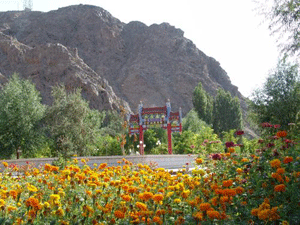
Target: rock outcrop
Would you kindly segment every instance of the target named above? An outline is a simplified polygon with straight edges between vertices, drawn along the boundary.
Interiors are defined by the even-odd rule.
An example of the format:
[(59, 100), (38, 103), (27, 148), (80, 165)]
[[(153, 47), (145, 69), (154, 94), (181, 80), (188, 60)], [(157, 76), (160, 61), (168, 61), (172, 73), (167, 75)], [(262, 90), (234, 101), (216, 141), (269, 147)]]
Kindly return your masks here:
[(105, 79), (102, 79), (98, 74), (85, 64), (81, 58), (78, 55), (77, 49), (71, 49), (66, 47), (59, 43), (53, 44), (40, 45), (35, 47), (31, 47), (21, 43), (15, 39), (0, 32), (0, 85), (2, 86), (8, 79), (9, 75), (15, 72), (19, 73), (21, 77), (29, 79), (35, 83), (37, 88), (41, 92), (43, 104), (51, 104), (52, 100), (51, 95), (52, 86), (62, 84), (66, 85), (66, 89), (71, 91), (75, 88), (82, 88), (82, 95), (90, 102), (90, 106), (100, 110), (117, 109), (122, 105), (129, 108), (126, 103), (117, 97), (112, 90)]
[[(117, 96), (129, 103), (130, 108), (135, 112), (139, 102), (143, 101), (145, 106), (164, 105), (167, 99), (171, 100), (173, 109), (177, 110), (181, 106), (185, 115), (192, 107), (192, 93), (196, 85), (201, 82), (206, 91), (215, 96), (217, 88), (222, 88), (231, 92), (232, 96), (238, 96), (245, 116), (247, 109), (245, 100), (236, 86), (232, 85), (228, 75), (214, 58), (207, 56), (194, 45), (192, 41), (185, 38), (183, 31), (174, 27), (167, 23), (155, 24), (149, 26), (137, 21), (126, 24), (113, 17), (110, 13), (99, 7), (84, 5), (75, 5), (44, 13), (40, 12), (6, 12), (0, 13), (0, 30), (7, 38), (12, 37), (10, 41), (18, 42), (25, 50), (20, 51), (11, 49), (12, 56), (20, 59), (9, 60), (3, 64), (2, 59), (0, 65), (0, 76), (7, 76), (16, 70), (26, 77), (31, 77), (43, 94), (44, 100), (48, 102), (50, 87), (56, 82), (64, 82), (69, 86), (84, 85), (83, 90), (87, 89), (84, 94), (95, 106), (103, 104), (103, 108), (108, 107), (112, 104), (111, 98), (120, 101)], [(0, 56), (5, 60), (5, 54), (3, 49), (8, 47), (0, 47)], [(52, 82), (45, 84), (47, 79)]]

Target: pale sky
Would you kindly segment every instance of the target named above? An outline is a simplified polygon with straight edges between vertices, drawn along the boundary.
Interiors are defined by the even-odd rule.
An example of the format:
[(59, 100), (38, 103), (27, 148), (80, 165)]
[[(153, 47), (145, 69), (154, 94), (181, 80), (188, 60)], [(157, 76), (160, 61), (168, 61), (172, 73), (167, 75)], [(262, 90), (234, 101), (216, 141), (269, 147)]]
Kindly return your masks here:
[[(147, 0), (72, 0), (31, 0), (33, 4), (33, 11), (48, 11), (71, 5), (82, 4), (86, 4), (100, 6), (124, 23), (132, 21), (139, 21), (144, 23), (149, 26), (154, 23), (161, 24), (159, 23), (166, 22), (184, 31), (184, 36), (189, 39), (204, 53), (220, 62), (221, 66), (227, 73), (234, 85), (238, 86), (240, 92), (247, 98), (254, 89), (260, 86), (265, 80), (270, 70), (275, 68), (279, 58), (279, 53), (275, 37), (270, 36), (270, 32), (267, 28), (267, 24), (262, 23), (264, 18), (257, 15), (256, 6), (253, 0), (216, 0), (212, 1), (208, 0)], [(23, 0), (0, 0), (0, 11), (15, 10), (23, 10)]]

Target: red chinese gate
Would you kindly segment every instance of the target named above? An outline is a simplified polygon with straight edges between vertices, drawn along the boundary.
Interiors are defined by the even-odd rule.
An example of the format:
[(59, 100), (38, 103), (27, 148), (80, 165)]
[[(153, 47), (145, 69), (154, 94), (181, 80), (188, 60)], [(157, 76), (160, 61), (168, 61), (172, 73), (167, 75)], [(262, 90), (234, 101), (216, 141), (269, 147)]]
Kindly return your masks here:
[(143, 155), (144, 153), (144, 138), (143, 131), (156, 126), (160, 126), (162, 128), (167, 130), (168, 140), (168, 153), (172, 155), (172, 137), (171, 132), (182, 132), (182, 118), (181, 107), (178, 112), (171, 112), (171, 105), (169, 100), (164, 107), (143, 108), (142, 101), (139, 105), (138, 111), (139, 110), (138, 114), (134, 115), (129, 115), (128, 119), (129, 121), (129, 134), (139, 133), (139, 144), (140, 154)]

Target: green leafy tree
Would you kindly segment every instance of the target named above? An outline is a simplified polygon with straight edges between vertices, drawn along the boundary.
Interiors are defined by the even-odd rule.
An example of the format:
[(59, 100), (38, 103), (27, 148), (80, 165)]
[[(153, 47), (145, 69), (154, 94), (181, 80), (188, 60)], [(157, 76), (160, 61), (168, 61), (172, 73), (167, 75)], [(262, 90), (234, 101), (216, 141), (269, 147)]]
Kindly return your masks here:
[(269, 22), (269, 28), (273, 34), (277, 33), (282, 41), (280, 45), (282, 52), (287, 54), (299, 52), (300, 46), (300, 3), (299, 1), (291, 0), (267, 0), (260, 2), (260, 6), (258, 7), (264, 15), (265, 15)]
[(218, 91), (214, 101), (213, 110), (213, 128), (216, 133), (220, 135), (224, 131), (228, 131), (232, 129), (241, 129), (242, 125), (242, 113), (241, 111), (239, 99), (236, 97), (232, 98), (231, 93), (222, 89), (218, 89)]
[(173, 146), (174, 146), (173, 150), (175, 154), (185, 154), (194, 153), (195, 140), (194, 136), (196, 135), (191, 131), (187, 130), (188, 131), (183, 131), (182, 134), (176, 133), (174, 133), (173, 137)]
[(298, 69), (298, 65), (292, 65), (283, 61), (278, 63), (277, 67), (268, 77), (266, 81), (260, 89), (256, 89), (252, 94), (251, 101), (249, 105), (249, 108), (252, 113), (251, 116), (257, 123), (270, 122), (274, 124), (280, 124), (285, 129), (287, 129), (288, 123), (295, 122), (296, 120), (296, 116), (300, 109), (300, 87)]
[(189, 130), (195, 133), (199, 133), (204, 127), (208, 126), (204, 121), (199, 118), (197, 112), (196, 113), (195, 109), (193, 109), (189, 111), (187, 115), (183, 118), (182, 122), (182, 126), (183, 130)]
[(48, 126), (51, 137), (55, 140), (56, 148), (63, 157), (67, 157), (72, 154), (85, 155), (89, 154), (88, 150), (88, 146), (96, 142), (96, 139), (99, 134), (104, 117), (104, 113), (100, 113), (99, 111), (90, 109), (88, 102), (81, 97), (81, 90), (77, 89), (69, 93), (68, 94), (64, 86), (55, 86), (52, 91), (52, 95), (54, 100), (52, 105), (47, 109), (45, 122)]
[(43, 135), (42, 129), (40, 125), (40, 122), (44, 115), (45, 107), (41, 102), (40, 93), (36, 90), (35, 85), (28, 80), (20, 79), (17, 74), (13, 74), (2, 90), (0, 92), (0, 135), (1, 157), (11, 157), (19, 147), (22, 151), (22, 155), (26, 157), (30, 156), (32, 157), (36, 153), (41, 142), (41, 135)]
[(208, 124), (211, 124), (212, 122), (212, 115), (213, 103), (212, 105), (213, 100), (211, 96), (203, 89), (201, 82), (199, 82), (199, 83), (195, 88), (193, 92), (193, 97), (192, 99), (193, 105), (195, 109), (198, 114), (199, 118), (204, 121)]

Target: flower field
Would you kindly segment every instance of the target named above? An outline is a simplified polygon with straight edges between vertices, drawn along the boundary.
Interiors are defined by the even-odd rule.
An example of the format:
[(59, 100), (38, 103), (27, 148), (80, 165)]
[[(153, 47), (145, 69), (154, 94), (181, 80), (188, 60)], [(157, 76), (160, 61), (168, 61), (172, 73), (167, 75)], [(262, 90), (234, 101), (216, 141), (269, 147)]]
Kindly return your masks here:
[(168, 224), (300, 224), (300, 163), (299, 144), (287, 138), (287, 133), (281, 133), (277, 132), (276, 136), (259, 140), (260, 148), (255, 150), (255, 154), (237, 153), (237, 145), (231, 145), (227, 147), (227, 153), (213, 154), (208, 156), (204, 154), (195, 159), (195, 169), (191, 171), (182, 170), (174, 175), (162, 168), (153, 168), (148, 165), (134, 164), (124, 159), (115, 167), (109, 167), (105, 164), (96, 165), (92, 168), (86, 165), (80, 167), (76, 158), (65, 167), (61, 168), (47, 164), (40, 168), (29, 167), (20, 171), (19, 167), (9, 165), (3, 161), (5, 167), (0, 176), (0, 224)]

